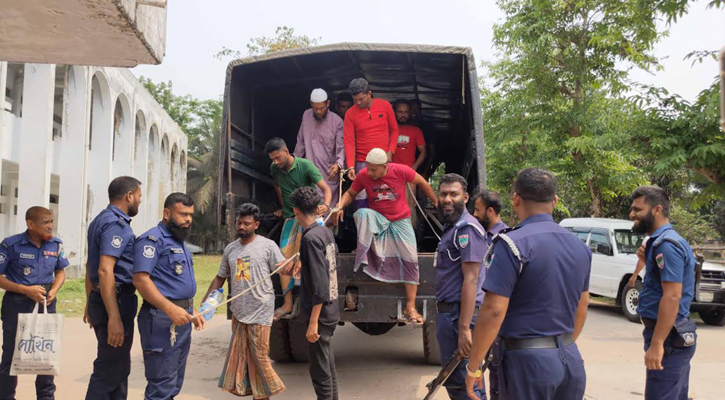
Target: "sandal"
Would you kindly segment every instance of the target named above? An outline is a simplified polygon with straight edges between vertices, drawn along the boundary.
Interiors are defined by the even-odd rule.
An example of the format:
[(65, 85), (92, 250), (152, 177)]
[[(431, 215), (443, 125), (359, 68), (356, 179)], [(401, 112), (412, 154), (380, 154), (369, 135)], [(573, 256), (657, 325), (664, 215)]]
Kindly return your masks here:
[(409, 323), (415, 325), (423, 325), (424, 323), (423, 317), (418, 313), (416, 309), (411, 309), (413, 310), (408, 310), (403, 312), (403, 322)]

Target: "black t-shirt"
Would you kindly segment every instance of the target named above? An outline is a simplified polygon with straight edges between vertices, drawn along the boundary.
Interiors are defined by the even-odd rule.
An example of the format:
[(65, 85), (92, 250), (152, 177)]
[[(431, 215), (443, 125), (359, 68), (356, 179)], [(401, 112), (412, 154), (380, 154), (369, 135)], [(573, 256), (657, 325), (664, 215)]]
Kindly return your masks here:
[(325, 325), (334, 325), (339, 321), (338, 286), (336, 269), (339, 259), (339, 254), (333, 233), (330, 229), (315, 223), (303, 231), (303, 236), (301, 240), (300, 255), (302, 265), (301, 270), (300, 294), (301, 300), (301, 318), (305, 321), (309, 320), (314, 305), (323, 304), (318, 323)]

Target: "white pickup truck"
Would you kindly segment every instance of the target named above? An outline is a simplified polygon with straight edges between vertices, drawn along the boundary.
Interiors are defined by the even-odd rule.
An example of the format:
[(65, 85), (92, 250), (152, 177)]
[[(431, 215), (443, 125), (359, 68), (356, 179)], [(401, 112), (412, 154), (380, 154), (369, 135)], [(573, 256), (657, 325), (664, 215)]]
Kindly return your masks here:
[[(596, 218), (572, 218), (561, 220), (560, 225), (575, 233), (591, 250), (593, 254), (590, 284), (590, 293), (596, 295), (615, 299), (617, 305), (621, 307), (625, 316), (632, 322), (640, 322), (637, 310), (639, 291), (645, 271), (641, 272), (634, 287), (627, 285), (634, 271), (637, 261), (636, 252), (646, 236), (632, 233), (633, 222), (628, 220)], [(698, 312), (705, 323), (710, 325), (725, 326), (725, 266), (705, 262), (696, 268), (700, 272), (696, 279), (695, 297), (691, 306), (691, 311)]]

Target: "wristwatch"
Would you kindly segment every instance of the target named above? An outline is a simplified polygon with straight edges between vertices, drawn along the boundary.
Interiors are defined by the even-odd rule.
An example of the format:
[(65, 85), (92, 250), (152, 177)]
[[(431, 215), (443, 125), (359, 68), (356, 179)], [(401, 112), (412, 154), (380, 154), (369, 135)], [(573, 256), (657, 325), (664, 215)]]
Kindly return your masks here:
[(482, 371), (480, 368), (473, 372), (470, 370), (469, 369), (467, 364), (466, 368), (466, 372), (469, 377), (476, 379), (480, 378), (482, 375)]

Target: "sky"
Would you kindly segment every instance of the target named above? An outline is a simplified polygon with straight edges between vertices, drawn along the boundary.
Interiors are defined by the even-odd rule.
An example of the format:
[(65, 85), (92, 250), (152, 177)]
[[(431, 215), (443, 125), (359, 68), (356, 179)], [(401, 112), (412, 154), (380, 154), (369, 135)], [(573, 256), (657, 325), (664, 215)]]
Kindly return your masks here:
[[(190, 94), (200, 99), (219, 98), (223, 92), (226, 66), (229, 60), (220, 61), (212, 57), (224, 47), (235, 49), (246, 55), (246, 45), (252, 37), (273, 36), (277, 26), (293, 27), (296, 33), (321, 39), (321, 44), (345, 42), (399, 43), (446, 45), (472, 47), (477, 63), (496, 60), (492, 42), (492, 29), (495, 22), (501, 22), (503, 15), (492, 0), (401, 0), (335, 1), (319, 0), (314, 2), (294, 0), (259, 1), (255, 0), (177, 0), (168, 2), (166, 55), (161, 65), (136, 67), (131, 71), (137, 76), (145, 76), (157, 81), (172, 81), (175, 95)], [(694, 100), (699, 92), (711, 84), (717, 74), (717, 61), (711, 60), (691, 67), (692, 61), (683, 60), (684, 56), (694, 50), (716, 50), (725, 46), (725, 10), (706, 9), (707, 2), (701, 0), (693, 3), (688, 14), (670, 27), (670, 35), (657, 44), (653, 54), (662, 59), (664, 70), (652, 73), (636, 70), (629, 76), (637, 82), (661, 86), (690, 100)]]

